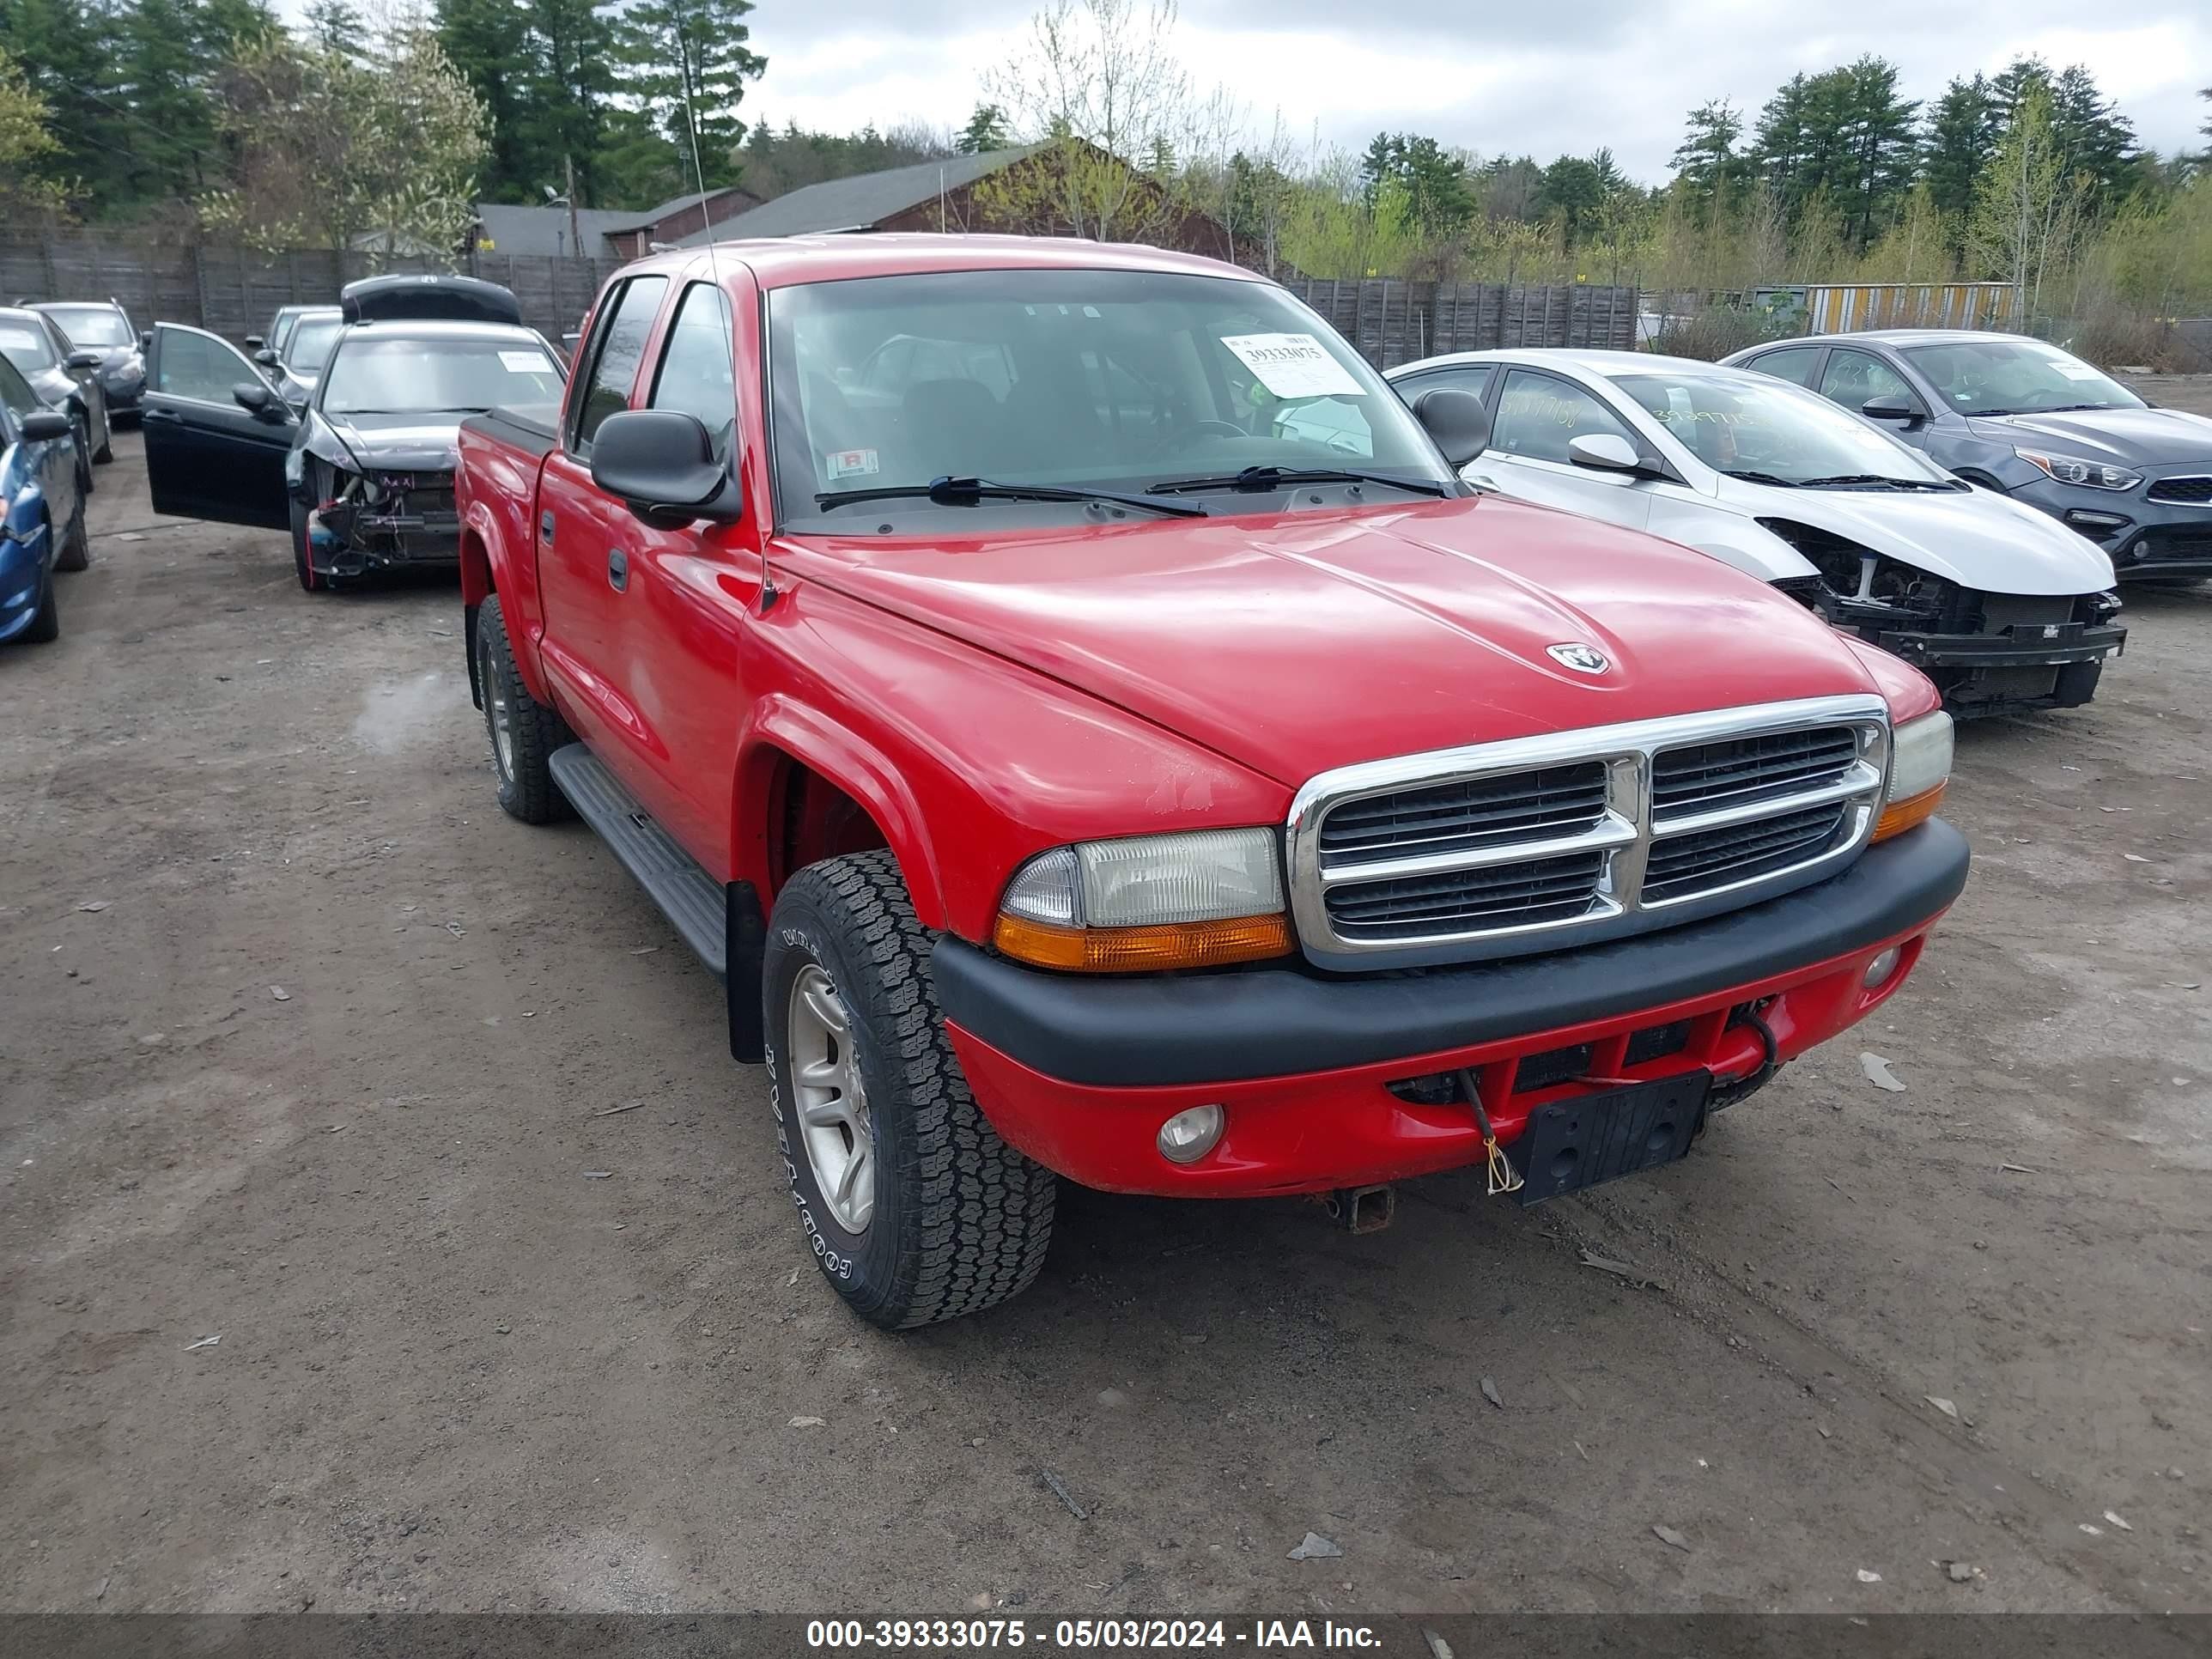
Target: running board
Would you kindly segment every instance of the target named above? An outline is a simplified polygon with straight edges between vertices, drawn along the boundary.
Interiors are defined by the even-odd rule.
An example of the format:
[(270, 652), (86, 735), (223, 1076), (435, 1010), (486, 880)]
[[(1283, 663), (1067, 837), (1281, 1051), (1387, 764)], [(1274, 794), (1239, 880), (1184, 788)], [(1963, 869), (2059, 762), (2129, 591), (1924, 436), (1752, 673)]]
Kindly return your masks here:
[(600, 761), (582, 743), (571, 743), (552, 752), (548, 766), (562, 793), (660, 908), (690, 946), (718, 976), (727, 977), (728, 897), (724, 888), (665, 832)]

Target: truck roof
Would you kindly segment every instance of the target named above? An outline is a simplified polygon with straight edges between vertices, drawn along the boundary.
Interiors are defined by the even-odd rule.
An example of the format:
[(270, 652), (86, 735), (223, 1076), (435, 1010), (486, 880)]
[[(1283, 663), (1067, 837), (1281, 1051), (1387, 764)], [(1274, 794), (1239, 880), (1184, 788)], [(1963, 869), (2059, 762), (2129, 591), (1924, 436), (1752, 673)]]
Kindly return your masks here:
[(763, 288), (826, 281), (957, 270), (1021, 269), (1107, 269), (1265, 281), (1259, 274), (1225, 262), (1153, 247), (1069, 238), (906, 233), (855, 233), (731, 240), (647, 257), (627, 268), (628, 272), (698, 273), (715, 258), (739, 260)]

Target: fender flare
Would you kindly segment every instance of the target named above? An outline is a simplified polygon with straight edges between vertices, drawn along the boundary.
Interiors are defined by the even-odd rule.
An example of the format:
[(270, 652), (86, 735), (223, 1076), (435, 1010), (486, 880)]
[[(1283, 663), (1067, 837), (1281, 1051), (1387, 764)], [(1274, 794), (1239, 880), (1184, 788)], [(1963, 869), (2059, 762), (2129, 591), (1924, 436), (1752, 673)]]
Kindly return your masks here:
[[(896, 857), (921, 924), (937, 932), (945, 927), (945, 906), (933, 847), (923, 813), (903, 773), (876, 747), (829, 713), (779, 693), (762, 698), (740, 742), (732, 809), (763, 799), (769, 769), (779, 753), (803, 764), (848, 794), (869, 814)], [(772, 890), (763, 825), (738, 813), (732, 848), (736, 876), (764, 893)]]
[(483, 599), (494, 592), (503, 596), (503, 611), (518, 675), (532, 698), (550, 707), (553, 703), (532, 640), (532, 619), (516, 613), (515, 608), (524, 600), (526, 584), (509, 576), (512, 556), (499, 526), (497, 516), (485, 501), (471, 499), (463, 515), (460, 543), (462, 595), (464, 599), (464, 642), (472, 696), (482, 707), (476, 666), (477, 616)]

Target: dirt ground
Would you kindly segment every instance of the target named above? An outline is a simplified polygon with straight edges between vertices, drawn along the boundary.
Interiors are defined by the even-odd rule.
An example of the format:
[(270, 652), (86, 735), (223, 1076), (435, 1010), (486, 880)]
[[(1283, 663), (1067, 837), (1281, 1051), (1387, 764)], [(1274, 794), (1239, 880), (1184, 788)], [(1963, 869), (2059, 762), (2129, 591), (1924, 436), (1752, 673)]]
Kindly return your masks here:
[[(0, 1607), (9, 1610), (735, 1609), (948, 1614), (992, 1603), (1037, 1614), (1522, 1609), (2203, 1609), (2212, 1606), (2212, 1024), (2211, 591), (2129, 593), (2130, 648), (2088, 709), (1966, 730), (1949, 811), (1975, 840), (1976, 876), (1908, 992), (1860, 1034), (1793, 1067), (1671, 1170), (1527, 1212), (1487, 1199), (1474, 1172), (1416, 1183), (1389, 1232), (1352, 1238), (1305, 1204), (1171, 1205), (1072, 1193), (1042, 1279), (994, 1315), (900, 1338), (860, 1326), (817, 1279), (778, 1177), (762, 1076), (726, 1059), (716, 984), (586, 830), (530, 830), (498, 812), (447, 585), (311, 599), (295, 586), (284, 537), (155, 520), (132, 437), (100, 477), (94, 568), (63, 580), (64, 641), (0, 654)], [(1309, 1529), (1341, 1545), (1340, 1559), (1286, 1559)], [(1887, 1057), (1905, 1092), (1875, 1088), (1860, 1050)], [(1583, 1264), (1583, 1251), (1633, 1264), (1648, 1285)], [(2212, 406), (2203, 382), (2152, 392)]]

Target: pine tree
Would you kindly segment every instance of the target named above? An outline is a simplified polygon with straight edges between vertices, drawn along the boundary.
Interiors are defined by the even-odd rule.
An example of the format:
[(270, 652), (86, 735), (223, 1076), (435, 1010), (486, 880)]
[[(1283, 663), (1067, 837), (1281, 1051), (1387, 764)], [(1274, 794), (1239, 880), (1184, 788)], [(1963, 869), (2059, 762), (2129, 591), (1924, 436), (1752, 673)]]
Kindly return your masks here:
[(512, 0), (438, 0), (433, 14), (434, 28), (447, 58), (467, 81), (489, 113), (490, 150), (478, 182), (483, 199), (507, 203), (538, 200), (539, 188), (558, 176), (533, 149), (531, 135), (525, 131), (523, 112), (533, 106), (543, 88), (534, 70), (533, 43), (526, 25), (526, 14)]
[(1922, 171), (1936, 209), (1948, 219), (1961, 220), (1972, 204), (1977, 182), (1996, 149), (2005, 125), (2005, 114), (1986, 78), (1978, 73), (1970, 79), (1955, 77), (1928, 111), (1922, 141)]
[(305, 11), (305, 37), (326, 50), (353, 56), (359, 55), (367, 43), (368, 27), (360, 12), (347, 0), (311, 0)]
[(982, 154), (1006, 148), (1012, 143), (1006, 112), (995, 103), (983, 102), (978, 104), (956, 141), (956, 148), (961, 154)]
[(1745, 160), (1735, 149), (1743, 131), (1742, 117), (1731, 102), (1724, 100), (1711, 100), (1691, 112), (1686, 119), (1686, 135), (1670, 161), (1678, 183), (1700, 204), (1701, 210), (1710, 216), (1732, 187), (1740, 182), (1745, 170)]
[(758, 78), (767, 62), (748, 47), (750, 0), (640, 0), (620, 16), (617, 41), (621, 90), (635, 98), (678, 149), (687, 185), (701, 176), (709, 189), (735, 181), (738, 165), (735, 152), (745, 132), (738, 113), (745, 80)]

